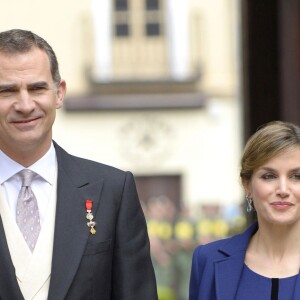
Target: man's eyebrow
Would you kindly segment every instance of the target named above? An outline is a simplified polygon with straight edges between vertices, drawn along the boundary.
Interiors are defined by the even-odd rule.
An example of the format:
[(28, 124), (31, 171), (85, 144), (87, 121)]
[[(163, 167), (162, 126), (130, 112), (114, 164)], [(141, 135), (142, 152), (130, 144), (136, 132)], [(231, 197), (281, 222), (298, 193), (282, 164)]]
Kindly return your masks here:
[[(37, 81), (39, 82), (34, 82), (27, 85), (27, 88), (30, 89), (40, 87), (49, 88), (49, 84), (45, 81)], [(14, 91), (18, 89), (18, 86), (15, 84), (0, 84), (0, 91)]]
[(27, 88), (31, 89), (30, 88), (42, 87), (49, 88), (49, 84), (45, 81), (39, 81), (37, 82), (31, 83), (27, 85)]
[(0, 91), (9, 91), (16, 90), (17, 86), (14, 84), (0, 84)]

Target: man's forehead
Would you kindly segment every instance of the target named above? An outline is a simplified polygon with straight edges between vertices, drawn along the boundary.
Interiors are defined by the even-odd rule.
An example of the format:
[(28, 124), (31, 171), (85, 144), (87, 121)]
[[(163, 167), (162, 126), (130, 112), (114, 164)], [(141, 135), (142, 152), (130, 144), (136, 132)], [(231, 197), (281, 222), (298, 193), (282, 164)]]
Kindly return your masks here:
[(7, 61), (14, 63), (20, 63), (28, 61), (36, 62), (40, 60), (41, 61), (45, 64), (49, 65), (50, 68), (50, 62), (47, 53), (43, 50), (37, 47), (32, 47), (29, 51), (19, 52), (14, 51), (12, 52), (0, 51), (0, 63), (4, 63)]
[(49, 58), (47, 54), (44, 50), (37, 47), (33, 47), (30, 51), (14, 53), (4, 53), (0, 51), (0, 85), (14, 85), (14, 89), (31, 89), (31, 88), (43, 85), (48, 88), (52, 88), (55, 83), (53, 79), (50, 62)]
[(38, 48), (34, 48), (33, 50), (28, 52), (22, 53), (13, 53), (9, 54), (0, 52), (0, 72), (38, 72), (38, 71), (45, 72), (51, 72), (50, 63), (47, 54), (43, 51)]

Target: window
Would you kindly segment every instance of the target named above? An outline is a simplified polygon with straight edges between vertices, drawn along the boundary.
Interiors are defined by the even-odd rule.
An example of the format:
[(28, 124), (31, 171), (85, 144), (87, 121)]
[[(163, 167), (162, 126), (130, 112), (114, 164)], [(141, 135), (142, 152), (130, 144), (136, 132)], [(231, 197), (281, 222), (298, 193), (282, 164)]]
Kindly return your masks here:
[(157, 0), (146, 0), (146, 10), (159, 10), (159, 1)]
[(163, 33), (163, 10), (164, 0), (138, 0), (134, 1), (126, 0), (113, 0), (112, 13), (112, 24), (114, 36), (117, 38), (124, 38), (138, 34), (142, 33), (146, 37), (152, 38), (161, 36)]
[(118, 11), (127, 11), (128, 9), (128, 1), (126, 0), (115, 0), (115, 10)]
[(156, 23), (147, 23), (146, 26), (146, 35), (149, 36), (156, 36), (160, 35), (160, 24)]
[(115, 27), (115, 36), (121, 37), (124, 36), (122, 37), (126, 36), (129, 36), (129, 28), (128, 24), (116, 24)]
[(162, 14), (161, 10), (160, 3), (161, 0), (145, 0), (145, 17), (146, 21), (144, 27), (145, 25), (145, 35), (149, 37), (153, 37), (158, 36), (162, 34), (161, 29), (162, 18)]
[(113, 17), (114, 31), (114, 35), (117, 37), (125, 37), (129, 36), (130, 32), (129, 27), (128, 13), (129, 15), (128, 8), (129, 10), (128, 4), (128, 0), (114, 0), (114, 10)]

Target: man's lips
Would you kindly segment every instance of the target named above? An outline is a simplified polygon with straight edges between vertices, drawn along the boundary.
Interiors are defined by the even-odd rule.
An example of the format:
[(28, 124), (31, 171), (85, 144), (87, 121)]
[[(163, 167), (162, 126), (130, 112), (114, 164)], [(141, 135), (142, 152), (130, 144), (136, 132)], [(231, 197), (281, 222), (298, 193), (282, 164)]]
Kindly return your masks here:
[(32, 118), (24, 119), (19, 119), (13, 120), (9, 123), (21, 124), (24, 124), (29, 123), (35, 121), (41, 117), (30, 117)]
[(30, 117), (32, 118), (24, 119), (20, 119), (12, 120), (10, 123), (18, 129), (22, 131), (26, 130), (25, 131), (34, 129), (37, 124), (37, 123), (40, 118), (41, 117)]

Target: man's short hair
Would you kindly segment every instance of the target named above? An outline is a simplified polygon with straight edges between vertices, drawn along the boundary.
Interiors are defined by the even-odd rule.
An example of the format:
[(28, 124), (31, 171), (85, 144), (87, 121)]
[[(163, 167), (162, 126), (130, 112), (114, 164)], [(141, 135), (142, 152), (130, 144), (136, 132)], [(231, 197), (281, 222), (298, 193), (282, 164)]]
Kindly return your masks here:
[(4, 32), (0, 32), (0, 52), (10, 54), (25, 53), (31, 50), (36, 47), (44, 51), (47, 55), (49, 59), (50, 65), (50, 69), (53, 80), (57, 87), (61, 80), (61, 75), (60, 77), (58, 62), (55, 54), (51, 46), (42, 38), (36, 34), (30, 31), (18, 29), (12, 29)]

